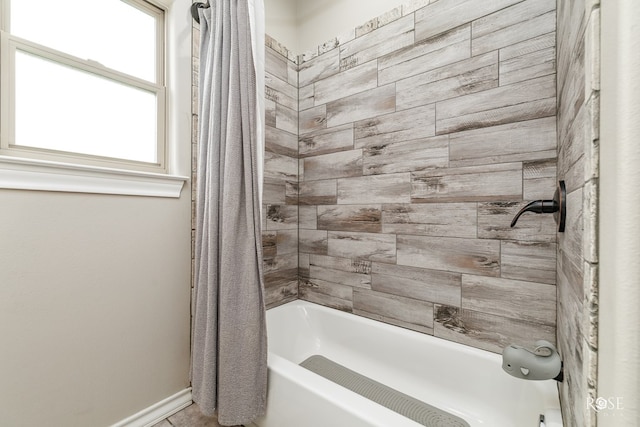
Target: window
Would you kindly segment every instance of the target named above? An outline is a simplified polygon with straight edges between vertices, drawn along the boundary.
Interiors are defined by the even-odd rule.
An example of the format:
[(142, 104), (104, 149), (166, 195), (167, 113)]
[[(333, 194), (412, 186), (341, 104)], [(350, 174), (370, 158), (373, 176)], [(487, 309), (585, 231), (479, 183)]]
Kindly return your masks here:
[(166, 172), (165, 118), (166, 110), (164, 51), (164, 10), (144, 0), (0, 0), (2, 6), (0, 47), (1, 115), (0, 155), (83, 165), (162, 173)]

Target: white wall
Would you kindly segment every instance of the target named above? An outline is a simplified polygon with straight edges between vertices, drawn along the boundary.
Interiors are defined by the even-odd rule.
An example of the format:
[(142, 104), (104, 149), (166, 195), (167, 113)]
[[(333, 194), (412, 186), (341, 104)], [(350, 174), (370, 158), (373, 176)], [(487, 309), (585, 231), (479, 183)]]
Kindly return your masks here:
[(0, 356), (0, 426), (103, 426), (110, 425), (188, 387), (190, 319), (190, 195), (187, 189), (179, 199), (0, 190), (0, 328), (2, 340)]
[[(0, 426), (56, 426), (75, 427), (111, 425), (189, 387), (190, 356), (191, 188), (187, 182), (179, 199), (0, 189)], [(191, 19), (187, 13), (191, 0), (176, 0), (170, 20), (173, 62), (169, 95), (177, 108), (171, 108), (169, 134), (179, 143), (172, 146), (171, 168), (177, 175), (190, 175), (191, 83)]]
[(406, 2), (406, 0), (265, 0), (266, 18), (266, 32), (297, 54), (316, 49), (318, 45), (334, 37), (349, 31), (373, 18), (381, 15)]
[(294, 52), (299, 54), (298, 27), (296, 14), (297, 10), (297, 0), (265, 0), (265, 19), (266, 33)]
[(640, 3), (636, 0), (603, 0), (601, 4), (602, 24), (601, 142), (600, 245), (599, 311), (598, 396), (606, 399), (622, 397), (623, 410), (603, 410), (598, 415), (598, 426), (609, 427), (640, 426), (640, 312), (637, 305), (640, 300), (640, 163), (640, 82), (637, 77), (637, 71), (640, 67), (640, 27), (637, 22), (640, 15)]

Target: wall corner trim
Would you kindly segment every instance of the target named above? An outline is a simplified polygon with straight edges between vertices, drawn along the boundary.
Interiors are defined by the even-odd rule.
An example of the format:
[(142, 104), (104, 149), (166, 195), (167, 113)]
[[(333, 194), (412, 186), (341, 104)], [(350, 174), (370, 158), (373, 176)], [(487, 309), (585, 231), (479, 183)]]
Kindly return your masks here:
[(111, 427), (150, 427), (192, 404), (192, 388), (187, 388), (129, 417), (112, 425)]
[(179, 198), (183, 187), (188, 177), (165, 174), (132, 171), (108, 168), (86, 166), (55, 162), (0, 156), (0, 189), (7, 189), (68, 192), (141, 196)]

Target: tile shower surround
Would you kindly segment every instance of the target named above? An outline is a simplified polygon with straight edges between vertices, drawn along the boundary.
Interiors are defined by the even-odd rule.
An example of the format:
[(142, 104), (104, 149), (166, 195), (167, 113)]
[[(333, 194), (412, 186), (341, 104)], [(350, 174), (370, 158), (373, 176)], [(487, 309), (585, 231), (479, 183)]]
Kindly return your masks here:
[[(599, 0), (558, 1), (556, 54), (556, 5), (552, 0), (414, 0), (298, 56), (267, 36), (266, 140), (263, 228), (267, 299), (269, 307), (300, 298), (495, 352), (511, 341), (529, 346), (537, 338), (555, 339), (557, 298), (557, 342), (565, 363), (565, 381), (560, 386), (565, 426), (596, 426), (596, 416), (586, 405), (587, 398), (597, 396), (597, 222), (599, 90)], [(557, 177), (567, 181), (569, 201), (566, 233), (557, 235), (551, 216), (526, 214), (514, 229), (508, 228), (513, 215), (527, 201), (551, 196)], [(194, 101), (197, 96), (197, 45), (194, 49)], [(197, 141), (197, 104), (193, 104), (194, 148)], [(198, 41), (198, 27), (194, 25), (194, 40)]]
[[(550, 215), (525, 215), (514, 229), (508, 227), (513, 216), (528, 200), (551, 197), (556, 186), (556, 149), (555, 0), (514, 0), (486, 1), (441, 0), (404, 5), (296, 58), (274, 40), (268, 39), (268, 97), (267, 121), (287, 138), (267, 141), (267, 179), (284, 182), (266, 203), (266, 248), (277, 246), (273, 233), (298, 231), (299, 298), (495, 352), (510, 342), (531, 345), (535, 339), (555, 340), (556, 314), (556, 231)], [(290, 283), (289, 263), (266, 281), (271, 306), (295, 297)], [(298, 82), (298, 153), (289, 138), (296, 118), (290, 107), (277, 105), (292, 96), (281, 88)], [(268, 262), (276, 266), (285, 264), (272, 258)]]
[[(431, 0), (415, 0), (297, 57), (269, 36), (266, 41), (266, 143), (263, 206), (263, 242), (267, 306), (271, 307), (299, 298), (498, 353), (508, 342), (530, 345), (538, 338), (556, 342), (556, 233), (552, 215), (525, 214), (513, 229), (508, 226), (515, 213), (530, 200), (550, 197), (554, 193), (557, 173), (556, 126), (556, 0)], [(194, 130), (197, 130), (197, 107), (194, 103)], [(194, 86), (197, 82), (197, 62), (194, 68)]]

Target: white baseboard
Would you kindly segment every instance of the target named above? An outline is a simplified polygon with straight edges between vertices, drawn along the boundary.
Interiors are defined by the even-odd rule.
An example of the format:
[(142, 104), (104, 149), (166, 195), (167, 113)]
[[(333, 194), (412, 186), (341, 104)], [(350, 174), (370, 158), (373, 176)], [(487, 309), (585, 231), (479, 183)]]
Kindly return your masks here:
[(111, 426), (112, 427), (150, 427), (188, 406), (192, 404), (192, 398), (191, 387), (177, 393)]

